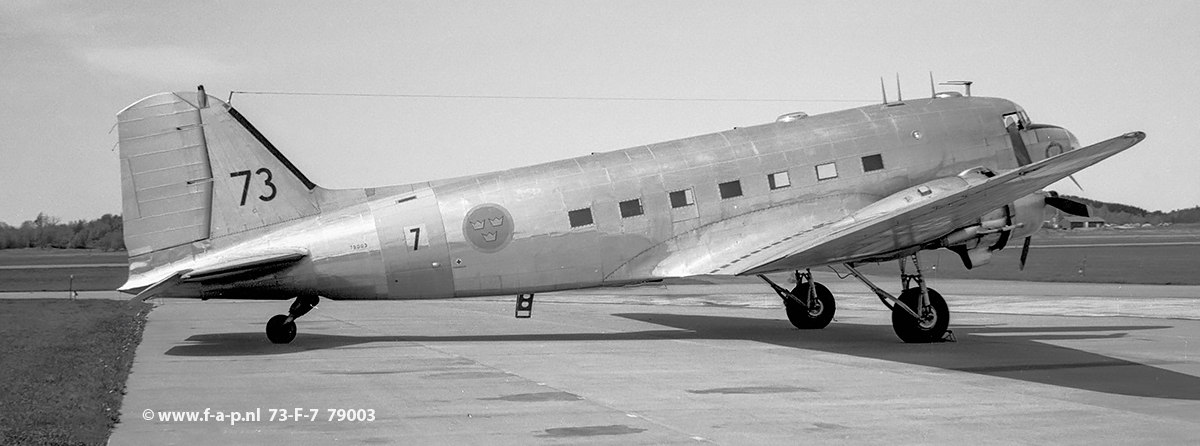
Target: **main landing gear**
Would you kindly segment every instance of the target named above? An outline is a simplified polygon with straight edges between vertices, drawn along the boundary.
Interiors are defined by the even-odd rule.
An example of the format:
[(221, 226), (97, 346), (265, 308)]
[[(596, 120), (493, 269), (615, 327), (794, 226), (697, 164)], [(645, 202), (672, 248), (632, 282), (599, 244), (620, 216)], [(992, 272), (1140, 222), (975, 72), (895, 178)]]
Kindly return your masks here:
[(833, 319), (836, 308), (835, 302), (831, 292), (823, 284), (813, 282), (810, 269), (803, 272), (795, 271), (797, 286), (790, 291), (779, 286), (763, 275), (757, 275), (769, 284), (784, 301), (789, 320), (797, 329), (820, 329), (826, 327)]
[[(898, 298), (893, 296), (874, 284), (864, 276), (851, 264), (845, 264), (851, 274), (868, 286), (892, 312), (891, 317), (894, 331), (901, 340), (908, 343), (927, 343), (954, 340), (952, 332), (947, 329), (950, 317), (946, 302), (938, 292), (927, 287), (921, 273), (918, 258), (914, 253), (911, 257), (916, 274), (906, 274), (906, 258), (899, 259), (903, 290)], [(789, 320), (797, 329), (820, 329), (826, 327), (833, 319), (836, 307), (833, 296), (825, 286), (813, 281), (810, 270), (796, 271), (796, 287), (790, 291), (779, 286), (763, 275), (758, 276), (768, 283), (784, 301)]]
[(271, 342), (277, 344), (286, 344), (291, 342), (296, 336), (296, 325), (294, 321), (308, 312), (316, 306), (319, 301), (319, 297), (315, 295), (303, 295), (297, 297), (289, 309), (287, 315), (280, 314), (273, 317), (266, 323), (266, 335)]
[[(922, 275), (917, 255), (913, 254), (911, 258), (916, 274), (906, 274), (906, 260), (902, 257), (899, 261), (903, 291), (898, 299), (872, 283), (851, 264), (845, 264), (850, 273), (870, 288), (892, 312), (892, 322), (894, 331), (901, 340), (907, 343), (927, 343), (954, 340), (952, 332), (947, 329), (950, 318), (949, 310), (944, 299), (937, 291), (927, 287)], [(911, 286), (914, 281), (917, 287)]]

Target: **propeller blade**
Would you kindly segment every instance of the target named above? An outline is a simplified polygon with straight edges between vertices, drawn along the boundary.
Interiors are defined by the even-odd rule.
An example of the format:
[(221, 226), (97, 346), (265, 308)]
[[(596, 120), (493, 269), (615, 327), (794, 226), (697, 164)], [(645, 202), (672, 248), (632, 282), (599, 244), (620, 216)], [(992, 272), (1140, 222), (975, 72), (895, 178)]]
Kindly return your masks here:
[(1073, 176), (1074, 175), (1069, 175), (1068, 177), (1077, 187), (1081, 191), (1083, 191), (1084, 190), (1080, 184)]
[(1024, 240), (1020, 257), (1020, 271), (1024, 269), (1029, 251), (1032, 237), (1031, 236), (1024, 239)]
[(1085, 217), (1090, 216), (1089, 211), (1089, 207), (1085, 204), (1068, 199), (1055, 196), (1046, 196), (1045, 201), (1046, 205), (1052, 206), (1069, 214)]
[(1032, 163), (1032, 161), (1016, 123), (1012, 123), (1007, 128), (1013, 147), (1014, 153), (1018, 162), (1018, 166), (1024, 166)]

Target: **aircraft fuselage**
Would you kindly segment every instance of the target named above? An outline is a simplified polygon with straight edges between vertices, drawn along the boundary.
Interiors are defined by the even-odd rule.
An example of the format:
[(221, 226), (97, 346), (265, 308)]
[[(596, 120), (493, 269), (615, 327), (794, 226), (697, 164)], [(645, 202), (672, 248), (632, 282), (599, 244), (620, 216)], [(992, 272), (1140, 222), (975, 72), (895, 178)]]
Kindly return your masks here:
[[(502, 171), (399, 186), (348, 190), (311, 189), (321, 207), (319, 214), (155, 253), (184, 259), (267, 246), (297, 246), (308, 250), (309, 256), (292, 267), (265, 277), (215, 284), (181, 284), (164, 296), (215, 298), (289, 298), (299, 295), (318, 295), (335, 299), (420, 299), (527, 293), (625, 283), (718, 272), (729, 265), (712, 255), (744, 243), (760, 243), (762, 225), (789, 225), (798, 231), (833, 222), (902, 189), (979, 166), (1002, 171), (1017, 167), (1004, 116), (1024, 113), (1010, 100), (976, 97), (944, 97), (857, 108)], [(1022, 133), (1036, 160), (1053, 155), (1045, 143), (1055, 136), (1029, 131)], [(241, 202), (272, 192), (247, 179)], [(212, 172), (216, 181), (244, 181), (239, 172)], [(135, 257), (130, 275), (142, 273)]]

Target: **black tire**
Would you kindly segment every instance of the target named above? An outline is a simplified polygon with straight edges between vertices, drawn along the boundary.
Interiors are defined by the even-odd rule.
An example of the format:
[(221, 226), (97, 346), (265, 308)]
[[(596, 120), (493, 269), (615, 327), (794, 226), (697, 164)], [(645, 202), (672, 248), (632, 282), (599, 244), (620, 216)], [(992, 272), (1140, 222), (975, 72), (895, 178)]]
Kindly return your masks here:
[(296, 326), (294, 322), (284, 322), (289, 318), (285, 315), (281, 314), (273, 317), (269, 320), (266, 326), (266, 335), (271, 342), (277, 344), (286, 344), (291, 342), (296, 336)]
[[(784, 299), (788, 319), (796, 328), (804, 330), (825, 328), (833, 319), (836, 307), (833, 295), (824, 285), (816, 282), (816, 300), (811, 308), (806, 308), (788, 299)], [(802, 283), (792, 290), (792, 294), (802, 300), (807, 299), (809, 283)]]
[[(927, 288), (930, 304), (927, 310), (928, 318), (923, 321), (916, 319), (908, 312), (897, 306), (892, 310), (892, 320), (894, 331), (901, 340), (907, 343), (928, 343), (941, 341), (947, 330), (950, 319), (948, 307), (943, 297), (933, 289)], [(921, 314), (922, 310), (917, 307), (920, 299), (920, 288), (911, 288), (902, 292), (899, 300)]]

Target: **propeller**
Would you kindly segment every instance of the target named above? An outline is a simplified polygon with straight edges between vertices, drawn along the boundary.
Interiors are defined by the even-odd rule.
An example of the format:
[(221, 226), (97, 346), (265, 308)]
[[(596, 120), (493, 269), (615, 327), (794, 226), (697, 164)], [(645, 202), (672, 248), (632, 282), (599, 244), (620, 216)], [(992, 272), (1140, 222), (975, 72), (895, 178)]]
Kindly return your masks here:
[(1066, 213), (1078, 216), (1086, 217), (1090, 216), (1088, 205), (1069, 199), (1058, 197), (1057, 194), (1052, 192), (1051, 195), (1046, 197), (1045, 200), (1046, 204), (1054, 207)]
[[(1088, 205), (1058, 196), (1057, 192), (1051, 191), (1044, 197), (1044, 204), (1051, 206), (1072, 215), (1089, 217)], [(1012, 143), (1014, 154), (1020, 167), (1033, 163), (1024, 141), (1017, 123), (1013, 122), (1007, 126), (1007, 132)], [(1024, 269), (1031, 244), (1032, 236), (1026, 236), (1023, 242), (1020, 258), (1020, 270)], [(1070, 179), (1082, 190), (1082, 188), (1072, 175)]]
[(1031, 243), (1032, 237), (1028, 235), (1024, 240), (1021, 252), (1020, 259), (1020, 264), (1019, 268), (1022, 272), (1024, 269), (1028, 255)]
[(1073, 175), (1068, 175), (1068, 177), (1076, 186), (1080, 191), (1084, 190), (1080, 184), (1074, 177)]
[[(1049, 191), (1044, 200), (1045, 204), (1056, 208), (1071, 215), (1086, 217), (1090, 215), (1088, 205), (1080, 202), (1064, 198), (1058, 196), (1057, 192)], [(1032, 236), (1027, 236), (1024, 240), (1020, 256), (1020, 270), (1024, 269), (1027, 259), (1031, 243)]]

